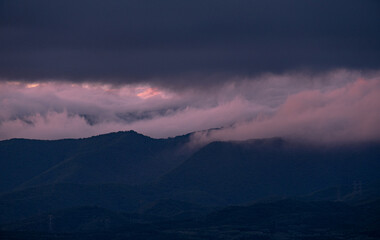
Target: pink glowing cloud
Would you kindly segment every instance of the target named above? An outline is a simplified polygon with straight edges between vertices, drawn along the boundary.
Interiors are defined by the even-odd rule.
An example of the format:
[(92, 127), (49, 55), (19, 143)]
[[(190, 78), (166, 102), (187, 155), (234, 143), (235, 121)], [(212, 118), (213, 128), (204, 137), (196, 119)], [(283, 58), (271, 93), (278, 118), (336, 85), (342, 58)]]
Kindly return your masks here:
[(305, 90), (289, 96), (273, 115), (262, 115), (250, 121), (241, 122), (236, 124), (232, 127), (208, 132), (206, 137), (204, 133), (200, 133), (194, 137), (204, 141), (225, 140), (242, 140), (254, 138), (259, 138), (282, 137), (318, 142), (364, 141), (365, 140), (380, 140), (380, 78), (368, 80), (359, 79), (344, 86), (330, 91), (310, 90)]
[(134, 130), (153, 137), (168, 137), (211, 128), (220, 128), (222, 129), (194, 134), (194, 140), (202, 142), (217, 140), (242, 140), (254, 138), (283, 137), (322, 142), (341, 141), (354, 141), (380, 139), (380, 74), (377, 72), (365, 75), (359, 72), (341, 70), (327, 73), (316, 76), (298, 73), (278, 75), (266, 74), (254, 80), (234, 79), (217, 88), (201, 90), (197, 89), (187, 89), (180, 92), (147, 85), (131, 85), (117, 86), (102, 84), (76, 84), (59, 82), (27, 83), (7, 82), (0, 83), (0, 139), (7, 139), (16, 137), (45, 139), (76, 138), (123, 130)]

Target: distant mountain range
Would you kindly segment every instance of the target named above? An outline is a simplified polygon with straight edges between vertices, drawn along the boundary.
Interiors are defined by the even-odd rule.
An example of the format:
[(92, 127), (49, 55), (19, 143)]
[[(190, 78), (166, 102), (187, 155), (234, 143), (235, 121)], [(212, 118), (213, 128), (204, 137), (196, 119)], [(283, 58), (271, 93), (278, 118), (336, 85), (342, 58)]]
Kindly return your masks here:
[(162, 177), (158, 183), (170, 191), (181, 192), (204, 192), (223, 200), (227, 203), (237, 204), (263, 198), (274, 197), (289, 197), (302, 195), (328, 187), (357, 183), (362, 185), (375, 183), (379, 180), (380, 160), (380, 143), (373, 143), (344, 145), (328, 147), (314, 146), (286, 141), (282, 139), (265, 139), (240, 142), (212, 142), (198, 151), (178, 167)]
[[(328, 217), (336, 226), (343, 219), (344, 224), (332, 232), (334, 236), (344, 231), (345, 227), (354, 226), (353, 237), (357, 237), (363, 226), (351, 219), (345, 219), (344, 216), (363, 218), (369, 226), (365, 236), (369, 239), (377, 234), (376, 229), (379, 218), (373, 215), (380, 207), (380, 142), (367, 142), (333, 145), (315, 145), (278, 138), (228, 142), (212, 142), (203, 146), (191, 147), (191, 134), (167, 139), (154, 139), (131, 131), (113, 133), (82, 139), (69, 139), (49, 141), (20, 139), (0, 141), (0, 234), (10, 239), (26, 239), (23, 233), (30, 232), (29, 238), (55, 238), (52, 233), (71, 233), (67, 239), (89, 239), (92, 233), (107, 232), (118, 233), (125, 237), (129, 234), (138, 240), (146, 231), (166, 239), (176, 239), (178, 229), (196, 228), (194, 239), (203, 239), (199, 229), (224, 225), (235, 226), (249, 225), (248, 230), (256, 229), (255, 237), (259, 239), (276, 239), (270, 231), (313, 219), (320, 219), (321, 228), (327, 228)], [(317, 228), (317, 223), (296, 230), (298, 235), (303, 231)], [(282, 229), (283, 233), (290, 238), (289, 232)], [(172, 227), (167, 227), (166, 222), (172, 222)], [(233, 204), (241, 207), (229, 208)], [(127, 228), (134, 229), (127, 234)], [(173, 225), (173, 221), (177, 221), (179, 225)], [(59, 234), (59, 239), (66, 239)], [(272, 227), (274, 221), (278, 226)], [(186, 234), (180, 238), (187, 239)]]

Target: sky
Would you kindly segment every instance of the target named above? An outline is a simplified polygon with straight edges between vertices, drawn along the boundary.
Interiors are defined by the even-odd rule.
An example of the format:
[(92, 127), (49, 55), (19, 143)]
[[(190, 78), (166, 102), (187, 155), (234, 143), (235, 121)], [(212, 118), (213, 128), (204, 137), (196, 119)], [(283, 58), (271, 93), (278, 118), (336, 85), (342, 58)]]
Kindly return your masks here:
[(256, 138), (281, 137), (321, 142), (380, 140), (380, 4), (377, 0), (352, 1), (320, 0), (268, 0), (264, 1), (228, 0), (176, 1), (172, 0), (88, 1), (37, 1), (0, 0), (0, 140), (15, 138), (52, 139), (87, 137), (110, 132), (132, 130), (158, 139), (199, 131), (193, 137), (196, 141), (241, 140)]

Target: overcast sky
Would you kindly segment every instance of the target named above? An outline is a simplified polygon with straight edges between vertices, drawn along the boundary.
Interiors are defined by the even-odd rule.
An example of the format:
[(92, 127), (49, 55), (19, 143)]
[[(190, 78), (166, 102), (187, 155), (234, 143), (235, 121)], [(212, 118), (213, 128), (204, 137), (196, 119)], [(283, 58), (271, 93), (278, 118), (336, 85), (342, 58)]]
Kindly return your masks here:
[(68, 137), (84, 137), (107, 132), (133, 129), (153, 137), (167, 137), (210, 128), (223, 128), (208, 135), (223, 140), (279, 136), (311, 139), (319, 141), (371, 140), (380, 138), (379, 120), (380, 88), (380, 2), (375, 0), (347, 1), (279, 0), (254, 1), (242, 0), (204, 0), (180, 1), (176, 0), (84, 1), (27, 1), (9, 0), (0, 2), (0, 139), (19, 137), (53, 139)]

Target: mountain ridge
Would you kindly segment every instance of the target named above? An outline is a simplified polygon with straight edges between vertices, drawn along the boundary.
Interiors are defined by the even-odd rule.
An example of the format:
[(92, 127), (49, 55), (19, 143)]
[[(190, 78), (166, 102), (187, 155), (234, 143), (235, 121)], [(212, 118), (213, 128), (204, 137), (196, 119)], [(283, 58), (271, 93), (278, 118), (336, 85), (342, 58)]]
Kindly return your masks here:
[[(336, 239), (343, 235), (351, 239), (363, 239), (372, 240), (378, 236), (378, 224), (379, 200), (380, 142), (345, 143), (328, 146), (279, 138), (257, 139), (242, 141), (217, 141), (193, 147), (191, 134), (165, 139), (154, 139), (135, 132), (128, 131), (106, 134), (83, 139), (39, 140), (16, 139), (0, 141), (0, 234), (7, 239), (27, 238), (42, 239), (100, 239), (121, 237), (139, 239), (145, 239), (149, 236), (153, 239), (275, 239), (292, 239), (293, 235), (315, 239), (315, 237)], [(50, 230), (49, 215), (56, 216)]]
[[(189, 135), (180, 136), (176, 138), (162, 139), (155, 139), (145, 136), (134, 131), (112, 133), (80, 139), (48, 140), (36, 140), (16, 139), (0, 141), (0, 192), (8, 191), (15, 187), (27, 187), (44, 183), (69, 182), (79, 183), (110, 182), (120, 182), (134, 185), (148, 182), (174, 167), (191, 152), (184, 147), (189, 140)], [(93, 169), (87, 172), (87, 168)]]

